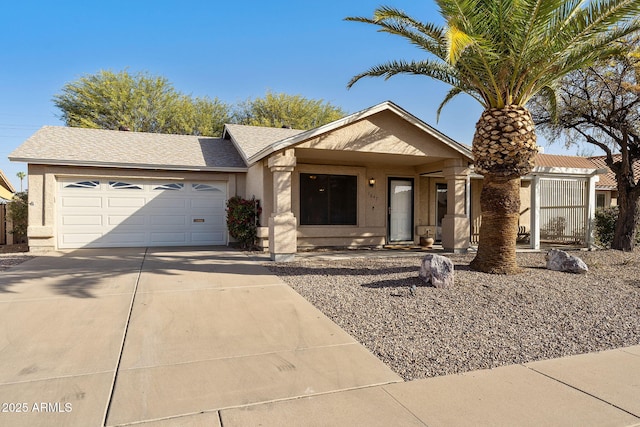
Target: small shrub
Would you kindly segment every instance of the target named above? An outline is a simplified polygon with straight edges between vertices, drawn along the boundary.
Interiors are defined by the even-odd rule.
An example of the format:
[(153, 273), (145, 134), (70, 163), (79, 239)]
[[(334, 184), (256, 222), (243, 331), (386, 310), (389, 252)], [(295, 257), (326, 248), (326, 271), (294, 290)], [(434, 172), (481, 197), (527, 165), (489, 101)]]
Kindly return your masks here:
[(13, 228), (10, 232), (14, 235), (14, 244), (26, 243), (27, 239), (28, 215), (28, 193), (24, 191), (15, 193), (12, 201), (7, 204), (7, 217), (13, 222)]
[(618, 215), (618, 206), (612, 206), (612, 207), (597, 209), (595, 215), (595, 234), (596, 242), (600, 245), (609, 248), (613, 240), (615, 232), (615, 226)]
[(235, 195), (227, 201), (227, 225), (230, 235), (239, 242), (242, 249), (252, 249), (256, 246), (257, 228), (259, 225), (259, 217), (261, 213), (261, 209), (259, 201), (254, 198), (247, 200)]
[[(610, 248), (614, 238), (617, 218), (618, 218), (619, 210), (618, 206), (614, 206), (610, 207), (597, 209), (595, 215), (595, 233), (596, 243), (607, 248)], [(640, 233), (636, 233), (636, 245), (640, 244)]]

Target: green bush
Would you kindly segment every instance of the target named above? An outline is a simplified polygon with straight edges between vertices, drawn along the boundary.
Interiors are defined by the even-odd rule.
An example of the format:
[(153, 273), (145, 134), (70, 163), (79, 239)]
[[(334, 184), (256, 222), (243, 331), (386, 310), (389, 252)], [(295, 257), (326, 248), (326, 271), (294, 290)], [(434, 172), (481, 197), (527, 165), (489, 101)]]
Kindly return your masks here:
[[(610, 248), (614, 238), (617, 218), (618, 218), (619, 210), (618, 206), (614, 206), (610, 207), (597, 209), (595, 215), (595, 233), (596, 243), (607, 248)], [(636, 245), (640, 244), (640, 232), (636, 234)]]
[(261, 213), (261, 209), (259, 201), (254, 198), (248, 200), (235, 196), (227, 201), (227, 225), (230, 235), (239, 242), (241, 248), (249, 250), (255, 248), (257, 233), (257, 228), (259, 225), (259, 217)]
[(24, 191), (15, 193), (13, 200), (7, 204), (7, 216), (13, 223), (13, 228), (10, 232), (14, 235), (14, 244), (27, 243), (28, 210), (28, 193)]

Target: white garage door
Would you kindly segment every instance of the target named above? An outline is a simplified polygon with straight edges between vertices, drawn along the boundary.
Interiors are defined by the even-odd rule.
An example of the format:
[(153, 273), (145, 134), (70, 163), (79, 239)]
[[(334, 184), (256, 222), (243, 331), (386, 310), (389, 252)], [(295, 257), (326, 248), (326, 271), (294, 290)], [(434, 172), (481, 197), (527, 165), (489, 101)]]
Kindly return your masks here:
[(165, 246), (216, 245), (226, 244), (225, 206), (226, 198), (226, 182), (176, 182), (157, 180), (116, 180), (88, 178), (84, 179), (62, 179), (58, 180), (57, 218), (58, 248)]

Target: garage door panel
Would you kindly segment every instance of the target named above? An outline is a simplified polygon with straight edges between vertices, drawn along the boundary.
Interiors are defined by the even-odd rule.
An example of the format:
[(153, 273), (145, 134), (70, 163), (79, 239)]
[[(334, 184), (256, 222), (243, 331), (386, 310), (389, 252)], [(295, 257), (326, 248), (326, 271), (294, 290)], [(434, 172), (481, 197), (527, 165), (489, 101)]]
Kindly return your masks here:
[(150, 218), (150, 225), (177, 226), (183, 226), (187, 224), (187, 219), (185, 215), (152, 215)]
[(183, 198), (178, 198), (174, 196), (170, 197), (164, 197), (160, 196), (153, 199), (152, 203), (150, 204), (152, 208), (165, 209), (183, 209), (187, 207), (187, 203), (188, 201)]
[(121, 215), (108, 215), (108, 219), (107, 221), (109, 225), (114, 226), (128, 225), (135, 226), (145, 226), (145, 215), (133, 215), (129, 216), (120, 214)]
[(186, 233), (182, 232), (151, 232), (151, 242), (155, 244), (162, 245), (187, 244)]
[(224, 199), (214, 199), (200, 198), (198, 199), (191, 199), (190, 207), (197, 209), (218, 209), (224, 207)]
[(164, 182), (141, 180), (111, 181), (107, 179), (83, 178), (75, 181), (61, 179), (58, 188), (58, 247), (63, 248), (182, 245), (205, 245), (226, 244), (227, 235), (225, 222), (226, 182), (195, 183)]
[(64, 207), (74, 208), (81, 207), (102, 207), (102, 197), (70, 197), (66, 196), (62, 201), (61, 205)]
[(62, 225), (72, 226), (95, 225), (102, 225), (103, 218), (102, 215), (67, 215), (62, 218)]
[(81, 233), (73, 234), (67, 233), (62, 236), (63, 243), (70, 245), (77, 245), (79, 244), (84, 245), (90, 243), (99, 239), (102, 237), (102, 234), (96, 233), (90, 233)]
[(143, 197), (129, 198), (112, 197), (107, 199), (108, 201), (108, 206), (116, 208), (123, 207), (132, 207), (139, 208), (145, 206), (147, 200)]

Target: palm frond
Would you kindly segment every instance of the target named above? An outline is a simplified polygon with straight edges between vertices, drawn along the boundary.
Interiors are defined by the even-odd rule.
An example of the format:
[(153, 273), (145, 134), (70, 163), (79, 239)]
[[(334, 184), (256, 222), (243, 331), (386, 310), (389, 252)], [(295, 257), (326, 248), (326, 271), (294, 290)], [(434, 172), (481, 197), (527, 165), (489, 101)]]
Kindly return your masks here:
[(440, 58), (444, 59), (445, 55), (446, 38), (444, 30), (440, 27), (433, 24), (423, 24), (407, 15), (403, 12), (394, 8), (384, 7), (380, 7), (374, 13), (374, 18), (358, 17), (348, 17), (344, 20), (365, 23), (375, 25), (379, 27), (378, 32), (383, 32), (404, 37), (417, 47), (435, 55)]
[(452, 99), (461, 94), (465, 93), (470, 96), (477, 100), (480, 104), (485, 105), (484, 101), (477, 93), (473, 88), (468, 88), (464, 89), (460, 87), (453, 87), (447, 94), (439, 106), (436, 113), (436, 121), (439, 121), (440, 116), (443, 109)]
[(365, 77), (382, 77), (386, 80), (398, 74), (425, 75), (453, 86), (460, 86), (458, 74), (455, 69), (441, 62), (437, 62), (429, 60), (417, 61), (407, 61), (397, 60), (372, 67), (368, 70), (353, 77), (346, 86), (350, 89), (356, 82)]
[(435, 0), (446, 23), (443, 28), (433, 24), (425, 24), (392, 7), (379, 7), (372, 18), (346, 18), (375, 25), (380, 31), (401, 36), (435, 57), (424, 61), (396, 61), (372, 68), (352, 79), (349, 86), (364, 77), (382, 76), (387, 79), (396, 74), (416, 74), (429, 76), (454, 86), (443, 105), (462, 92), (470, 94), (485, 106), (500, 108), (508, 104), (523, 105), (540, 91), (549, 92), (557, 81), (568, 72), (590, 65), (593, 61), (616, 53), (615, 41), (640, 30), (640, 0)]

